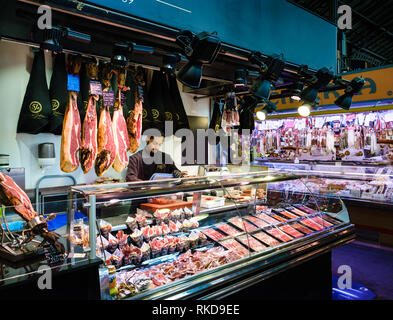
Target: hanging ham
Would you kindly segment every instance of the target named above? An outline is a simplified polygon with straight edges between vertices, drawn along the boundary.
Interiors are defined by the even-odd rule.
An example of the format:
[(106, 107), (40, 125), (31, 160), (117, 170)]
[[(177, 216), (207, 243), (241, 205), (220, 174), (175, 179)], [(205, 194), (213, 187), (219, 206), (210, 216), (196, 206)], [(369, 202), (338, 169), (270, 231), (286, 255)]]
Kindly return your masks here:
[(78, 168), (79, 164), (77, 155), (81, 146), (81, 123), (77, 103), (77, 92), (69, 92), (68, 104), (66, 110), (63, 123), (63, 127), (61, 143), (60, 160), (60, 164), (61, 170), (68, 173), (74, 171)]
[(102, 176), (113, 164), (116, 154), (116, 149), (113, 132), (113, 127), (109, 108), (111, 103), (105, 103), (105, 95), (108, 95), (109, 93), (114, 94), (110, 89), (110, 80), (112, 76), (112, 72), (108, 66), (104, 72), (104, 84), (106, 87), (103, 91), (104, 98), (104, 102), (100, 112), (100, 117), (98, 127), (98, 153), (95, 162), (95, 171), (98, 177)]
[(135, 101), (134, 110), (130, 114), (130, 115), (127, 119), (127, 125), (129, 141), (129, 151), (134, 154), (138, 149), (140, 145), (141, 136), (142, 132), (142, 123), (143, 101), (143, 86), (144, 84), (143, 73), (141, 69), (136, 71), (135, 80)]
[[(99, 95), (91, 94), (88, 100), (86, 112), (83, 124), (82, 133), (82, 143), (79, 156), (80, 161), (82, 170), (85, 174), (89, 172), (93, 165), (97, 155), (97, 119), (96, 104), (99, 99)], [(86, 65), (88, 75), (91, 80), (98, 80), (98, 66), (95, 61)]]
[(122, 92), (130, 89), (125, 86), (125, 75), (124, 71), (119, 73), (118, 74), (118, 87), (117, 98), (113, 114), (113, 121), (112, 119), (113, 126), (114, 142), (116, 150), (116, 154), (115, 159), (113, 164), (113, 168), (118, 172), (122, 172), (126, 167), (128, 163), (128, 159), (127, 152), (129, 148), (129, 139), (127, 129), (127, 125), (123, 113), (122, 96)]
[[(78, 95), (77, 91), (69, 91), (68, 96), (68, 102), (65, 113), (63, 122), (60, 157), (60, 164), (61, 170), (68, 173), (74, 171), (78, 168), (79, 164), (77, 155), (81, 146), (81, 122), (77, 102)], [(70, 57), (69, 70), (71, 74), (78, 75), (81, 67), (82, 58), (79, 55), (74, 57)], [(80, 85), (77, 82), (77, 87)]]

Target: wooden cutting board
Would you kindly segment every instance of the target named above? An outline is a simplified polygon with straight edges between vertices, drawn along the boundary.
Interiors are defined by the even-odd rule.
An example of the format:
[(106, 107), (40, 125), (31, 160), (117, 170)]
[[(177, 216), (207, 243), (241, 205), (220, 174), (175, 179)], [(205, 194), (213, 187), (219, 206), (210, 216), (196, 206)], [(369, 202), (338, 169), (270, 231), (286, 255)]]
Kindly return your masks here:
[(156, 210), (163, 209), (168, 209), (173, 210), (182, 208), (186, 207), (191, 208), (192, 206), (192, 202), (178, 201), (170, 204), (161, 204), (145, 203), (140, 205), (140, 208), (151, 212), (155, 212)]

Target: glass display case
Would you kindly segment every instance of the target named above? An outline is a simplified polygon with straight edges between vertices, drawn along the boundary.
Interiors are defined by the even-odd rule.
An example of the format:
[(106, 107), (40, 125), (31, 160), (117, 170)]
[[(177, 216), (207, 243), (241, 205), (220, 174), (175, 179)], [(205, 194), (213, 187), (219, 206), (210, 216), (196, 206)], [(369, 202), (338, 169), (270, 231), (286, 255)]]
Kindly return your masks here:
[[(325, 195), (329, 194), (338, 196), (349, 203), (353, 203), (360, 205), (376, 204), (380, 206), (389, 206), (393, 205), (393, 166), (355, 166), (341, 165), (303, 164), (263, 163), (263, 165), (267, 165), (272, 169), (295, 174), (306, 179), (291, 182), (289, 187), (287, 184), (277, 184), (271, 185), (270, 191), (277, 191), (284, 190), (293, 193), (309, 191), (316, 195)], [(308, 190), (305, 190), (305, 184)]]
[[(96, 221), (97, 235), (88, 242), (92, 253), (101, 258), (105, 266), (100, 271), (102, 299), (216, 299), (226, 297), (260, 282), (265, 278), (284, 271), (300, 263), (353, 239), (354, 231), (345, 206), (339, 197), (314, 197), (312, 193), (306, 192), (292, 197), (288, 192), (270, 196), (267, 192), (272, 184), (304, 183), (304, 179), (292, 174), (265, 171), (214, 176), (116, 184), (80, 186), (72, 187), (70, 195), (71, 213), (88, 209), (88, 216)], [(73, 202), (72, 197), (85, 199)], [(71, 215), (70, 221), (75, 221)]]
[[(103, 262), (91, 255), (89, 239), (89, 232), (95, 235), (95, 228), (90, 228), (89, 223), (95, 220), (88, 220), (88, 213), (84, 205), (86, 199), (73, 197), (74, 204), (82, 210), (72, 211), (72, 220), (70, 214), (70, 201), (64, 201), (46, 202), (45, 211), (39, 214), (34, 210), (40, 205), (33, 202), (31, 206), (25, 203), (14, 206), (1, 206), (0, 211), (0, 299), (48, 299), (59, 298), (70, 299), (70, 291), (74, 299), (85, 299), (89, 297), (93, 299), (99, 299), (100, 295), (98, 275), (98, 266)], [(37, 285), (39, 277), (50, 270), (55, 279), (52, 290), (40, 290)], [(94, 296), (94, 287), (97, 292)], [(96, 281), (93, 279), (96, 273)], [(92, 276), (88, 277), (89, 271)], [(17, 213), (22, 212), (23, 216)]]

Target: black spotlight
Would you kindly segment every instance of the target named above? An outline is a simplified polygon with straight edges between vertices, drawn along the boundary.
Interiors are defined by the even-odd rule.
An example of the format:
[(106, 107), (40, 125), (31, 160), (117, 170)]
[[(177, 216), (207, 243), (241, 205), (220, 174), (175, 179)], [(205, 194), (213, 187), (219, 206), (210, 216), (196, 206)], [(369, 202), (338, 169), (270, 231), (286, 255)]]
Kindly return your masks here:
[(237, 69), (235, 72), (234, 87), (242, 87), (247, 86), (247, 82), (248, 70), (246, 69)]
[(133, 51), (133, 47), (132, 43), (115, 43), (113, 47), (112, 58), (111, 60), (113, 67), (118, 68), (124, 68), (127, 64), (129, 60), (129, 56), (132, 52)]
[(318, 70), (315, 76), (313, 76), (313, 80), (311, 80), (311, 84), (301, 92), (301, 99), (305, 101), (310, 103), (314, 103), (317, 98), (320, 89), (325, 88), (334, 77), (333, 73), (327, 68), (325, 67), (323, 68)]
[(290, 96), (292, 100), (299, 101), (301, 100), (301, 92), (302, 92), (304, 87), (304, 83), (299, 81), (300, 82), (296, 82), (291, 86), (290, 91), (291, 96)]
[(163, 55), (162, 60), (162, 64), (161, 71), (171, 74), (173, 74), (175, 71), (175, 65), (179, 62), (181, 58), (180, 55), (175, 53), (176, 54), (167, 54)]
[(51, 51), (55, 53), (61, 52), (63, 48), (62, 47), (61, 42), (62, 38), (66, 35), (66, 32), (62, 29), (58, 27), (54, 26), (53, 25), (51, 29), (45, 29), (43, 32), (43, 41), (40, 46), (41, 49), (47, 51)]
[(285, 66), (285, 63), (281, 57), (277, 55), (273, 55), (272, 57), (268, 57), (266, 63), (263, 67), (266, 71), (262, 73), (258, 79), (254, 83), (250, 90), (252, 94), (261, 99), (269, 99), (271, 90), (274, 87), (274, 83), (281, 77), (281, 74)]
[(241, 109), (248, 110), (255, 109), (255, 108), (259, 102), (259, 100), (255, 97), (251, 95), (246, 95), (248, 96), (243, 97), (241, 101), (240, 102)]
[(335, 102), (336, 105), (346, 110), (349, 110), (352, 103), (353, 94), (354, 95), (360, 92), (365, 83), (364, 79), (360, 77), (355, 77), (348, 85), (343, 95), (340, 96)]
[(176, 39), (176, 43), (182, 48), (183, 54), (188, 58), (189, 62), (178, 71), (177, 78), (185, 85), (194, 88), (199, 88), (202, 77), (202, 69), (204, 64), (210, 64), (214, 62), (221, 48), (221, 42), (216, 34), (206, 33), (208, 32), (202, 32), (196, 35), (190, 31), (185, 30), (179, 33)]

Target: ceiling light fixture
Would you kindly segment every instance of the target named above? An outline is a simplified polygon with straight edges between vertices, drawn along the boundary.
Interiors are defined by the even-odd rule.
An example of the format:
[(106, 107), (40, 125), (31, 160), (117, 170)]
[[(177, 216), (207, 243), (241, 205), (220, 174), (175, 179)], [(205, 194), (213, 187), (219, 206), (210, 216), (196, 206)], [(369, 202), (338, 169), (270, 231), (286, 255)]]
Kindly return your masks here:
[(303, 117), (308, 117), (310, 115), (312, 107), (309, 103), (304, 103), (304, 104), (298, 107), (298, 114)]
[(127, 64), (129, 60), (129, 57), (133, 50), (133, 44), (131, 43), (115, 43), (113, 47), (112, 56), (112, 60), (111, 58), (112, 65), (116, 68), (124, 68)]
[(365, 84), (365, 80), (361, 77), (355, 77), (347, 86), (343, 95), (340, 96), (335, 102), (336, 105), (346, 110), (349, 110), (351, 106), (352, 102), (353, 95), (354, 95), (358, 94), (364, 85)]
[(333, 72), (331, 72), (328, 68), (324, 67), (324, 68), (319, 69), (316, 74), (312, 77), (311, 84), (301, 92), (301, 99), (311, 104), (315, 102), (317, 98), (318, 94), (321, 89), (325, 88), (334, 77)]
[(249, 58), (250, 62), (258, 65), (261, 69), (261, 73), (258, 79), (254, 83), (250, 90), (252, 94), (261, 99), (269, 99), (271, 90), (274, 86), (275, 82), (281, 77), (281, 74), (285, 67), (285, 63), (282, 57), (278, 55), (274, 55), (265, 59), (262, 56), (259, 52), (253, 52)]
[(221, 48), (221, 42), (215, 33), (202, 32), (196, 35), (190, 31), (186, 30), (187, 31), (181, 31), (176, 38), (176, 42), (181, 48), (183, 53), (189, 61), (181, 68), (177, 74), (178, 80), (185, 85), (194, 88), (199, 88), (201, 82), (203, 65), (213, 63), (217, 56)]
[(61, 41), (66, 34), (64, 30), (61, 28), (53, 25), (51, 29), (45, 29), (43, 32), (43, 41), (40, 45), (40, 48), (46, 52), (51, 51), (55, 53), (57, 53), (61, 52), (63, 48), (61, 44)]
[(175, 65), (179, 62), (181, 58), (179, 54), (175, 53), (176, 54), (167, 54), (163, 55), (162, 60), (162, 64), (161, 71), (171, 74), (173, 74), (175, 71)]

